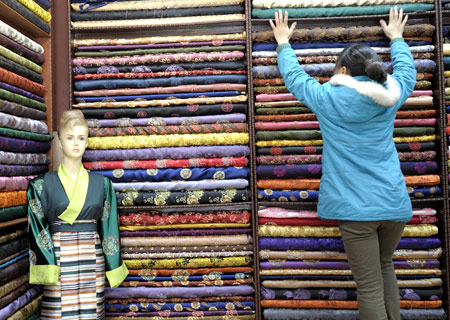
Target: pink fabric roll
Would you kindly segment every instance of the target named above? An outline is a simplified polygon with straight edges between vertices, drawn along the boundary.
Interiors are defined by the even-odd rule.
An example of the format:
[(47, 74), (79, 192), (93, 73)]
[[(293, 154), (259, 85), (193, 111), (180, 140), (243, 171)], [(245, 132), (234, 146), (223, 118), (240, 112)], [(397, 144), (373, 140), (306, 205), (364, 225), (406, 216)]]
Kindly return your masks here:
[(432, 90), (414, 90), (410, 96), (414, 97), (417, 96), (432, 96)]
[(12, 177), (0, 177), (0, 191), (14, 191), (27, 190), (29, 181), (36, 177), (37, 176), (16, 176)]
[(436, 119), (395, 119), (394, 121), (394, 125), (395, 127), (414, 126), (434, 126), (436, 122)]
[(299, 129), (319, 129), (319, 122), (317, 121), (293, 121), (291, 122), (255, 122), (255, 128), (258, 130), (278, 130)]

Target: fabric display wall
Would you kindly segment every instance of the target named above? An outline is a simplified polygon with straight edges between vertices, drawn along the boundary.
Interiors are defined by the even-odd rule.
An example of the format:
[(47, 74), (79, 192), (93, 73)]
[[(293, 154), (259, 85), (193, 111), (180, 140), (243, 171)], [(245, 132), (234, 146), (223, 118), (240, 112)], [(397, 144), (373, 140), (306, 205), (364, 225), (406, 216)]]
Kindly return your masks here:
[[(252, 32), (253, 47), (252, 56), (253, 81), (255, 100), (255, 128), (257, 172), (259, 256), (260, 260), (261, 302), (265, 319), (358, 319), (355, 285), (347, 262), (336, 221), (318, 219), (314, 204), (319, 196), (322, 144), (320, 129), (315, 115), (287, 90), (277, 68), (276, 45), (272, 31), (259, 30)], [(441, 178), (436, 153), (440, 146), (436, 141), (440, 134), (436, 121), (438, 105), (433, 96), (432, 88), (434, 75), (437, 71), (435, 60), (436, 51), (433, 42), (434, 26), (429, 24), (418, 24), (405, 27), (404, 37), (412, 49), (418, 74), (416, 88), (411, 96), (398, 112), (395, 122), (394, 138), (411, 199), (433, 198), (441, 196)], [(431, 208), (416, 208), (412, 219), (407, 226), (394, 258), (400, 289), (402, 319), (445, 319), (446, 315), (442, 305), (442, 283), (439, 259), (442, 253), (437, 226), (436, 210)], [(365, 43), (376, 50), (388, 71), (392, 72), (389, 43), (378, 23), (356, 26), (350, 19), (345, 27), (326, 27), (304, 28), (299, 24), (292, 37), (291, 44), (304, 70), (323, 84), (332, 77), (337, 57), (344, 47), (354, 43)], [(288, 10), (290, 18), (385, 14), (394, 3), (408, 12), (434, 10), (434, 1), (344, 1), (344, 6), (337, 7), (333, 1), (275, 1), (253, 0), (253, 18), (271, 18), (277, 9)], [(296, 209), (279, 208), (275, 203), (297, 202)]]
[[(130, 273), (119, 288), (106, 288), (106, 318), (111, 319), (165, 317), (180, 319), (199, 317), (212, 320), (232, 317), (238, 319), (254, 319), (253, 246), (249, 176), (249, 131), (247, 109), (246, 35), (244, 31), (244, 0), (214, 0), (187, 1), (102, 1), (104, 5), (89, 1), (72, 1), (73, 51), (74, 108), (80, 109), (88, 120), (89, 142), (83, 161), (85, 168), (111, 178), (116, 191), (121, 233), (122, 255)], [(116, 27), (116, 37), (94, 38), (83, 31), (99, 27), (104, 28)], [(228, 32), (219, 22), (235, 22), (240, 32)], [(150, 36), (153, 27), (166, 26), (165, 36)], [(142, 35), (128, 34), (124, 30), (139, 27)], [(192, 26), (189, 35), (184, 35), (180, 25)], [(203, 29), (194, 29), (200, 23)]]
[[(38, 175), (45, 173), (49, 170), (50, 159), (47, 153), (50, 149), (50, 142), (53, 137), (49, 132), (47, 124), (46, 104), (44, 98), (46, 91), (44, 87), (42, 74), (44, 61), (44, 48), (38, 43), (10, 25), (0, 20), (0, 319), (37, 319), (39, 315), (39, 310), (41, 295), (41, 287), (28, 284), (29, 257), (28, 250), (27, 219), (27, 199), (26, 192), (29, 181)], [(18, 1), (26, 3), (31, 6), (38, 6), (32, 1)], [(36, 11), (46, 11), (40, 7)]]

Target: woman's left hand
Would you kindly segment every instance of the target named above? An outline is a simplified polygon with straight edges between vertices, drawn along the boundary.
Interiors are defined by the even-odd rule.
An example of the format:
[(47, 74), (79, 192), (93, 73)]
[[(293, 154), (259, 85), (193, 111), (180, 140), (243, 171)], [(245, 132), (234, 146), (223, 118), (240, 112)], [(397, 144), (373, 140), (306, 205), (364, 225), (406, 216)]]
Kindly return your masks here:
[(288, 24), (288, 13), (289, 12), (285, 11), (284, 18), (281, 10), (278, 11), (280, 12), (275, 12), (275, 24), (274, 24), (271, 18), (269, 22), (273, 30), (274, 36), (279, 46), (280, 45), (284, 43), (288, 43), (290, 38), (292, 35), (294, 31), (296, 26), (296, 22), (293, 23), (289, 29)]

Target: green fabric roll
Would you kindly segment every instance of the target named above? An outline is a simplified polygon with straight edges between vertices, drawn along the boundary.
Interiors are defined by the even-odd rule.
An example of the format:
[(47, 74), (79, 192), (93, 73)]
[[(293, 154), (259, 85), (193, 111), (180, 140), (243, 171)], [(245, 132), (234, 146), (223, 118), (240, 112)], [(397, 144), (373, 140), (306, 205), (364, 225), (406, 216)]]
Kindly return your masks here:
[(47, 111), (47, 106), (43, 103), (23, 96), (18, 94), (13, 93), (9, 91), (2, 89), (0, 89), (0, 98), (6, 99), (6, 100), (27, 106), (36, 109), (43, 111)]
[(307, 113), (311, 113), (310, 109), (306, 107), (283, 107), (277, 108), (273, 107), (275, 108), (256, 108), (255, 110), (257, 115), (267, 115), (288, 114), (296, 114)]
[(27, 205), (24, 205), (20, 206), (15, 206), (11, 207), (3, 208), (0, 209), (0, 222), (2, 222), (22, 218), (27, 216)]
[(33, 314), (33, 315), (26, 319), (27, 320), (35, 320), (39, 318), (40, 316), (40, 311), (37, 312)]
[(399, 128), (394, 128), (394, 137), (411, 137), (416, 136), (431, 135), (435, 133), (435, 128), (433, 127), (397, 127)]
[[(287, 8), (259, 9), (252, 9), (252, 18), (258, 18), (271, 19), (274, 17), (274, 13), (281, 9), (288, 12), (289, 18), (300, 18), (323, 17), (349, 16), (368, 15), (388, 14), (392, 5), (378, 5), (374, 6), (349, 6), (343, 7), (321, 8), (301, 8), (297, 9)], [(429, 11), (434, 9), (434, 4), (397, 4), (398, 9), (403, 9), (404, 13), (411, 12)]]
[(0, 135), (14, 138), (31, 140), (38, 141), (50, 141), (55, 137), (51, 134), (41, 134), (23, 131), (16, 130), (7, 128), (0, 128)]
[(76, 52), (75, 56), (83, 57), (96, 56), (126, 56), (141, 55), (154, 54), (167, 53), (198, 52), (203, 52), (226, 51), (245, 51), (245, 45), (230, 45), (228, 46), (209, 46), (191, 47), (169, 48), (140, 49), (133, 50), (129, 50), (99, 51), (86, 51)]
[(256, 131), (256, 138), (258, 141), (265, 140), (313, 140), (322, 138), (320, 130), (286, 130), (282, 131)]

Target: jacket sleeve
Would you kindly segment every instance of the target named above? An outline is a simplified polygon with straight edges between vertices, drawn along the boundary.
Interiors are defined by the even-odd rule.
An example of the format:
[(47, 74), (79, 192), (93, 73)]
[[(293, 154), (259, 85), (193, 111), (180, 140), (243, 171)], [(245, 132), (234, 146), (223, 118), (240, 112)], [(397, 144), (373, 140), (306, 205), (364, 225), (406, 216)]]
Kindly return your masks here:
[(30, 182), (27, 193), (28, 203), (29, 237), (30, 271), (30, 275), (29, 282), (32, 284), (57, 285), (60, 272), (60, 268), (57, 264), (54, 252), (54, 248), (48, 221), (44, 214), (41, 202), (41, 197), (44, 181), (44, 177), (39, 177)]
[(277, 47), (278, 56), (277, 60), (280, 73), (283, 78), (287, 88), (298, 100), (304, 104), (315, 113), (319, 113), (324, 90), (323, 86), (315, 79), (307, 74), (300, 65), (294, 51), (289, 44), (283, 44)]
[(397, 109), (401, 107), (413, 91), (416, 83), (416, 70), (413, 57), (408, 46), (402, 38), (398, 38), (391, 41), (391, 57), (393, 64), (393, 72), (392, 77), (397, 81), (400, 88), (401, 92), (400, 98), (396, 105)]
[(102, 246), (105, 259), (106, 274), (110, 287), (118, 287), (124, 280), (128, 274), (128, 270), (121, 258), (120, 242), (116, 196), (112, 184), (108, 178), (104, 177), (105, 192), (104, 190), (105, 196), (103, 214), (101, 220), (101, 226), (99, 231), (102, 243)]

